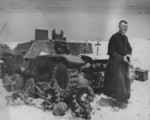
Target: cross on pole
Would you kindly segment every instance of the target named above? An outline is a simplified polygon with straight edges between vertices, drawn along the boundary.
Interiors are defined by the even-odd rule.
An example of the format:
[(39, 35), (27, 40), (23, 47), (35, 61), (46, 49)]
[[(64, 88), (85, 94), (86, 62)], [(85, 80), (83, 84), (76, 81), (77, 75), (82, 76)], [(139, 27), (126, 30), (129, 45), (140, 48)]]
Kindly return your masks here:
[(86, 55), (88, 52), (88, 40), (86, 40)]
[(98, 40), (97, 44), (95, 44), (97, 47), (97, 53), (96, 53), (98, 56), (99, 52), (99, 46), (101, 45)]

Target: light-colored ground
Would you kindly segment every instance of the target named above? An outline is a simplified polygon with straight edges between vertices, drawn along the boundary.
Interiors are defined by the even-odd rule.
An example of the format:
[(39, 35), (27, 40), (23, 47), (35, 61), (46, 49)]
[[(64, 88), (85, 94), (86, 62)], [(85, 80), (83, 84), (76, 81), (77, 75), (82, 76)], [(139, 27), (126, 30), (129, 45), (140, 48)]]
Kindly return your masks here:
[(10, 94), (11, 93), (6, 92), (6, 91), (3, 86), (2, 83), (2, 79), (0, 79), (0, 110), (1, 110), (7, 106), (6, 96)]
[[(92, 114), (92, 120), (132, 120), (149, 120), (150, 118), (150, 98), (149, 94), (150, 88), (150, 80), (148, 80), (144, 82), (136, 81), (135, 80), (133, 84), (132, 85), (131, 93), (131, 97), (127, 108), (125, 109), (112, 108), (111, 106), (111, 102), (106, 96), (102, 95), (96, 95), (94, 102), (92, 104), (93, 109)], [(70, 111), (67, 112), (65, 116), (59, 117), (53, 115), (52, 112), (53, 111), (43, 111), (42, 109), (38, 108), (39, 103), (41, 103), (41, 100), (36, 100), (33, 102), (37, 105), (33, 106), (28, 106), (23, 104), (15, 106), (7, 106), (7, 104), (5, 98), (8, 93), (2, 88), (2, 84), (0, 81), (0, 120), (77, 120), (71, 117)], [(99, 105), (99, 101), (102, 101), (102, 99), (105, 105)]]

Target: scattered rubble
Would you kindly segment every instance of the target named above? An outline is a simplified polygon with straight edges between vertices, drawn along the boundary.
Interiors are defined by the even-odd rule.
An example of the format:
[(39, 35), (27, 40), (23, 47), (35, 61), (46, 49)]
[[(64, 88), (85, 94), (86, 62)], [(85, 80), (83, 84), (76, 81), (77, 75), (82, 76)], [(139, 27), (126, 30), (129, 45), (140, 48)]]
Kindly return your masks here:
[[(35, 104), (34, 102), (34, 98), (29, 97), (27, 93), (23, 90), (18, 90), (12, 89), (12, 91), (10, 95), (6, 97), (7, 103), (7, 105), (14, 106), (26, 105), (33, 106), (37, 107), (44, 110), (52, 110), (54, 115), (58, 116), (62, 116), (65, 115), (66, 111), (69, 109), (70, 109), (73, 117), (87, 119), (85, 120), (90, 120), (91, 118), (91, 116), (92, 108), (90, 103), (93, 101), (95, 94), (94, 96), (94, 92), (87, 82), (87, 80), (85, 79), (83, 79), (79, 82), (79, 86), (66, 97), (62, 96), (63, 94), (61, 96), (60, 92), (57, 92), (56, 89), (48, 88), (50, 89), (43, 89), (47, 87), (46, 83), (42, 82), (40, 85), (40, 93), (38, 92), (36, 92), (41, 100), (39, 105)], [(13, 84), (12, 85), (13, 87)]]

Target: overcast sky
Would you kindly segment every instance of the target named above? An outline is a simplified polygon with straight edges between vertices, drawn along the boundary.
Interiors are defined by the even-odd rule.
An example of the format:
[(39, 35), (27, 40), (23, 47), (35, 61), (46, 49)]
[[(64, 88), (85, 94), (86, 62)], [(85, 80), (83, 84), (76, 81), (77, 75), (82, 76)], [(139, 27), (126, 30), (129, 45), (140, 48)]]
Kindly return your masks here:
[(118, 28), (118, 22), (122, 19), (126, 19), (129, 23), (129, 29), (127, 34), (129, 38), (143, 38), (150, 39), (150, 0), (0, 0), (0, 42), (22, 42), (29, 41), (34, 39), (34, 33), (36, 28), (41, 29), (49, 29), (49, 37), (51, 37), (51, 30), (55, 27), (58, 33), (61, 29), (65, 31), (65, 36), (70, 40), (108, 40), (113, 33), (117, 32)]

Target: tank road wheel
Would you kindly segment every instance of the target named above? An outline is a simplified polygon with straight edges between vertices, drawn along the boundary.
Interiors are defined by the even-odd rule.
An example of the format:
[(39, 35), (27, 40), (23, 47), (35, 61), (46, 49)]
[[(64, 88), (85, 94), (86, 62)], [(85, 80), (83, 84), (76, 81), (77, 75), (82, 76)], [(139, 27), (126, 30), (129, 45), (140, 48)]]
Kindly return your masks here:
[(54, 69), (52, 77), (52, 79), (54, 82), (54, 88), (60, 91), (65, 92), (67, 89), (68, 91), (69, 78), (68, 74), (68, 70), (66, 66), (63, 64), (59, 63), (59, 65), (58, 63)]
[(6, 74), (3, 79), (2, 81), (3, 85), (4, 88), (5, 86), (5, 89), (9, 92), (11, 92), (13, 89), (13, 82), (11, 78), (11, 77)]
[(27, 80), (25, 84), (25, 90), (26, 94), (30, 97), (35, 97), (35, 91), (36, 89), (34, 79), (31, 78)]

